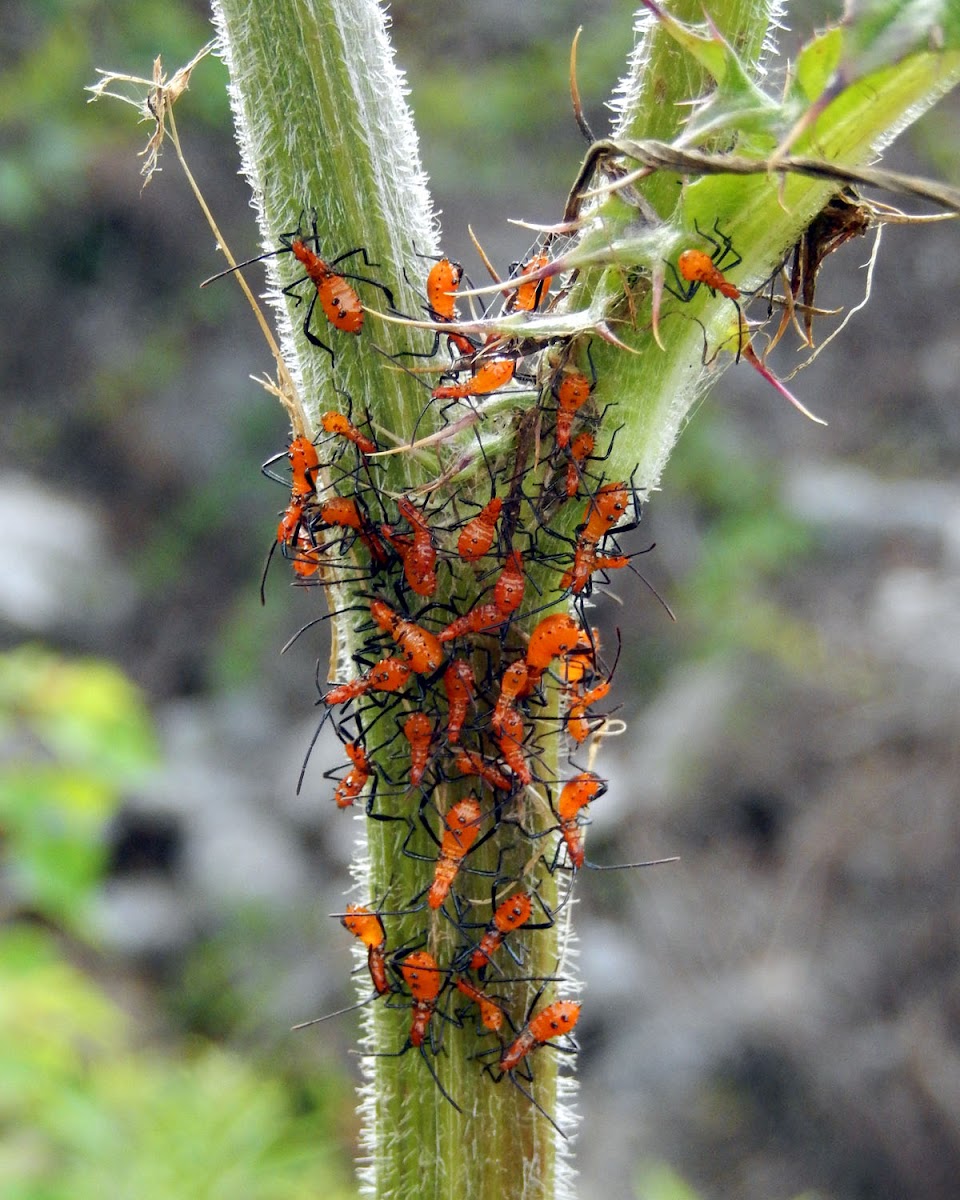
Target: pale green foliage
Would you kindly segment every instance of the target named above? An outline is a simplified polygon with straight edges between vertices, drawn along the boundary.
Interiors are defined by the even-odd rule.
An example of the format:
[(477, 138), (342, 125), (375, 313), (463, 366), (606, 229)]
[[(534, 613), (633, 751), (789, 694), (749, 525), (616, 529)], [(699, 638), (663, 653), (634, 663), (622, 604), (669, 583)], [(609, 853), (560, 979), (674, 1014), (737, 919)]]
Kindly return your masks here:
[(42, 930), (13, 927), (0, 937), (0, 1118), (5, 1132), (0, 1147), (0, 1191), (7, 1200), (166, 1200), (178, 1195), (200, 1200), (295, 1200), (320, 1195), (338, 1200), (353, 1194), (338, 1172), (331, 1145), (317, 1131), (317, 1117), (326, 1099), (318, 1088), (307, 1111), (296, 1116), (280, 1079), (227, 1051), (199, 1045), (182, 1060), (142, 1048), (126, 1015), (76, 968), (64, 960), (51, 937)]
[[(689, 180), (681, 190), (675, 173), (660, 170), (635, 186), (659, 219), (651, 222), (629, 200), (615, 195), (590, 213), (592, 222), (567, 261), (586, 267), (570, 301), (595, 313), (597, 291), (610, 298), (606, 318), (635, 352), (631, 355), (603, 345), (597, 352), (598, 404), (631, 397), (625, 413), (626, 427), (608, 467), (614, 478), (634, 472), (643, 494), (655, 487), (687, 415), (723, 370), (732, 365), (737, 343), (735, 321), (730, 302), (703, 289), (688, 306), (665, 302), (660, 331), (663, 350), (650, 337), (652, 311), (647, 286), (640, 282), (631, 299), (633, 315), (622, 302), (623, 280), (660, 277), (682, 247), (703, 244), (695, 229), (721, 228), (743, 257), (736, 276), (742, 291), (757, 287), (778, 267), (799, 236), (839, 186), (836, 182), (766, 173), (748, 177), (713, 174)], [(653, 31), (636, 87), (623, 83), (618, 139), (655, 137), (682, 145), (736, 150), (738, 154), (766, 160), (788, 140), (790, 152), (838, 161), (851, 166), (866, 165), (902, 129), (928, 108), (960, 78), (960, 54), (955, 25), (939, 27), (940, 13), (913, 12), (917, 26), (899, 51), (897, 65), (878, 65), (863, 49), (869, 41), (870, 14), (846, 27), (819, 34), (800, 53), (792, 86), (783, 99), (768, 95), (760, 102), (755, 72), (732, 47), (742, 45), (747, 27), (753, 29), (752, 44), (757, 51), (764, 45), (756, 24), (741, 27), (725, 20), (721, 5), (710, 6), (715, 29), (672, 22)], [(677, 53), (698, 65), (702, 100), (690, 111), (669, 104), (694, 98), (688, 74), (678, 83), (674, 63)], [(649, 120), (653, 94), (672, 115), (675, 127), (665, 129), (662, 114)], [(701, 20), (699, 5), (671, 5), (675, 16), (691, 9), (691, 21)], [(930, 53), (926, 42), (940, 39), (937, 30), (947, 39), (938, 53)], [(803, 120), (814, 111), (817, 119), (805, 127)]]
[(0, 772), (0, 817), (10, 858), (10, 883), (17, 901), (74, 932), (84, 934), (89, 894), (102, 873), (106, 826), (116, 809), (123, 789), (142, 779), (156, 758), (156, 745), (141, 695), (114, 666), (95, 660), (69, 661), (39, 647), (26, 646), (0, 657), (0, 734), (7, 746)]
[(635, 1200), (698, 1200), (698, 1193), (678, 1174), (666, 1164), (652, 1164), (639, 1171), (634, 1187)]
[(0, 936), (0, 1191), (9, 1200), (164, 1200), (181, 1195), (203, 1200), (294, 1200), (322, 1194), (336, 1200), (350, 1195), (333, 1147), (318, 1131), (328, 1108), (340, 1098), (334, 1087), (311, 1086), (295, 1114), (287, 1080), (228, 1051), (197, 1044), (180, 1058), (169, 1047), (147, 1050), (133, 1020), (66, 956), (62, 933), (89, 938), (88, 908), (105, 866), (106, 830), (124, 790), (143, 782), (156, 760), (155, 736), (141, 694), (115, 667), (94, 659), (70, 660), (33, 645), (0, 656), (0, 733), (6, 753), (0, 776), (0, 819), (5, 833), (4, 860), (7, 899), (60, 931), (11, 920)]
[[(638, 1173), (633, 1190), (635, 1200), (700, 1200), (701, 1194), (667, 1164), (657, 1163), (646, 1166)], [(794, 1200), (818, 1200), (817, 1193), (805, 1192)]]

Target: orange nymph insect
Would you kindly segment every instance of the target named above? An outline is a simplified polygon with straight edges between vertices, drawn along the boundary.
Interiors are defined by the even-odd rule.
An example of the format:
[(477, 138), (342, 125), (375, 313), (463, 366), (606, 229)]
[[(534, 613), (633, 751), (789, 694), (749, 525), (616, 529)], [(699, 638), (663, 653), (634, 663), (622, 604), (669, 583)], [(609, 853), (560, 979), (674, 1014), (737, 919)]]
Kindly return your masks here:
[(529, 1020), (510, 1046), (505, 1049), (499, 1061), (499, 1069), (505, 1074), (512, 1072), (528, 1054), (546, 1044), (551, 1038), (572, 1032), (579, 1018), (581, 1006), (578, 1001), (559, 1000), (548, 1005)]
[(714, 247), (711, 255), (698, 248), (686, 248), (678, 257), (676, 268), (671, 264), (679, 290), (668, 289), (685, 303), (691, 301), (701, 285), (706, 286), (711, 292), (718, 293), (735, 302), (742, 296), (740, 290), (726, 278), (723, 272), (732, 269), (741, 263), (742, 259), (733, 248), (731, 238), (721, 232), (716, 221), (713, 228), (716, 237), (703, 231), (695, 221), (695, 232)]
[(366, 266), (377, 266), (370, 261), (364, 248), (360, 247), (348, 251), (327, 262), (316, 252), (319, 242), (316, 212), (310, 214), (310, 233), (303, 233), (304, 211), (298, 229), (280, 236), (280, 247), (242, 262), (203, 281), (202, 286), (253, 263), (285, 253), (292, 253), (305, 273), (281, 290), (283, 294), (293, 297), (299, 304), (304, 298), (295, 290), (308, 279), (313, 286), (313, 291), (302, 326), (304, 334), (310, 343), (326, 351), (334, 361), (334, 352), (311, 331), (313, 313), (318, 302), (330, 324), (344, 332), (359, 336), (364, 323), (364, 309), (359, 296), (347, 279), (366, 283), (382, 291), (391, 307), (395, 309), (393, 294), (387, 286), (369, 277), (338, 271), (337, 266), (348, 259), (360, 253)]
[(468, 966), (474, 970), (479, 970), (487, 965), (507, 934), (521, 927), (528, 922), (532, 913), (532, 901), (529, 895), (521, 892), (510, 897), (499, 905), (495, 911), (491, 923), (472, 954)]
[(459, 534), (457, 545), (458, 556), (464, 561), (473, 562), (487, 554), (491, 548), (496, 532), (496, 524), (502, 509), (503, 501), (495, 495), (474, 518), (468, 521)]
[(382, 921), (378, 914), (359, 904), (349, 904), (341, 921), (345, 928), (362, 942), (368, 949), (368, 967), (375, 990), (378, 995), (389, 994), (392, 990), (387, 975), (385, 957), (386, 936)]
[(384, 602), (376, 599), (370, 602), (371, 615), (379, 627), (391, 636), (401, 651), (405, 660), (416, 674), (429, 674), (438, 669), (443, 660), (443, 649), (437, 637), (413, 621), (403, 618)]
[(421, 783), (428, 763), (433, 732), (433, 723), (424, 712), (413, 712), (405, 720), (402, 727), (403, 735), (409, 743), (411, 752), (410, 785), (416, 787)]
[(361, 432), (343, 413), (332, 410), (322, 414), (320, 420), (321, 426), (325, 432), (340, 436), (353, 443), (363, 455), (375, 454), (378, 448), (374, 440)]
[(476, 798), (471, 795), (453, 805), (444, 819), (445, 829), (435, 869), (434, 880), (428, 891), (427, 901), (430, 908), (437, 909), (442, 905), (448, 894), (464, 858), (476, 841), (479, 834), (479, 822), (481, 818), (481, 808)]
[(334, 798), (337, 806), (341, 808), (351, 807), (372, 775), (368, 754), (362, 745), (350, 742), (343, 746), (352, 765), (346, 776), (337, 785)]
[(516, 363), (513, 357), (492, 358), (481, 363), (471, 377), (463, 383), (440, 386), (432, 390), (432, 398), (438, 400), (448, 400), (465, 399), (473, 396), (488, 395), (509, 383), (513, 377)]

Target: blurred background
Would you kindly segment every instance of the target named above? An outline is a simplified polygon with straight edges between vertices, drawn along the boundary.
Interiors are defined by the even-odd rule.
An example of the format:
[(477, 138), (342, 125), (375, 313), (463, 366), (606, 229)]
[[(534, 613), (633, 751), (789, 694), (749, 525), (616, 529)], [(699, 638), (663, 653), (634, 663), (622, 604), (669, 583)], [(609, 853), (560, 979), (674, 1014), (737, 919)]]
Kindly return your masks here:
[[(273, 575), (261, 610), (257, 585), (283, 493), (258, 468), (286, 443), (286, 420), (250, 377), (271, 363), (234, 287), (196, 288), (221, 262), (172, 154), (142, 195), (133, 109), (84, 100), (97, 66), (148, 76), (157, 53), (171, 72), (212, 36), (202, 3), (11, 2), (0, 38), (3, 418), (0, 422), (0, 830), (0, 1190), (11, 1199), (354, 1196), (353, 1017), (291, 1036), (289, 1025), (349, 1002), (350, 940), (327, 914), (341, 909), (356, 824), (332, 818), (323, 770), (340, 762), (339, 749), (320, 746), (299, 799), (293, 789), (312, 730), (319, 636), (280, 658), (285, 639), (314, 613), (314, 596)], [(869, 307), (793, 386), (829, 427), (810, 425), (744, 366), (731, 369), (684, 434), (634, 546), (657, 542), (643, 569), (680, 618), (674, 627), (632, 579), (613, 588), (632, 613), (613, 693), (630, 735), (609, 743), (599, 767), (613, 785), (593, 814), (591, 858), (609, 863), (679, 853), (678, 867), (582, 877), (577, 917), (585, 995), (579, 1136), (579, 1196), (952, 1199), (960, 1172), (960, 892), (960, 484), (958, 229), (947, 224), (887, 230)], [(527, 240), (506, 218), (555, 221), (583, 149), (566, 93), (569, 40), (583, 19), (579, 82), (595, 130), (632, 42), (630, 3), (503, 5), (500, 0), (452, 0), (442, 8), (414, 0), (393, 6), (394, 33), (450, 253), (481, 279), (466, 224), (501, 266), (523, 256)], [(205, 61), (176, 113), (187, 156), (236, 255), (258, 250), (218, 62)], [(960, 183), (960, 103), (950, 99), (899, 141), (887, 163)], [(862, 297), (868, 243), (856, 240), (826, 263), (818, 303), (850, 306)], [(608, 643), (628, 619), (613, 596), (602, 603)], [(799, 4), (806, 29), (829, 10)], [(783, 374), (797, 361), (785, 345), (774, 364)], [(805, 30), (782, 32), (787, 57)]]

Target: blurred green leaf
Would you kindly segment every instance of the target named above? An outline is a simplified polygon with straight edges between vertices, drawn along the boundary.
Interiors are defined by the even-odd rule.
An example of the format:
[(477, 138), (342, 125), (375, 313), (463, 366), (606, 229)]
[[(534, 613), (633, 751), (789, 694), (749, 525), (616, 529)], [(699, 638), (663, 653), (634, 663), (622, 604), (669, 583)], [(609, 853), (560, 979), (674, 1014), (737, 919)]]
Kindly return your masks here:
[(860, 0), (853, 10), (851, 18), (846, 26), (845, 57), (848, 69), (852, 74), (860, 75), (897, 62), (912, 53), (929, 49), (945, 50), (960, 49), (960, 8), (954, 0)]
[(91, 1056), (117, 1054), (125, 1039), (125, 1017), (75, 968), (61, 958), (49, 933), (38, 928), (19, 926), (0, 931), (0, 1119), (5, 1127), (27, 1117), (34, 1119), (50, 1097), (76, 1085), (82, 1080), (86, 1063)]
[(106, 851), (105, 828), (119, 805), (121, 790), (142, 779), (158, 755), (150, 720), (141, 695), (115, 666), (94, 660), (70, 661), (37, 646), (26, 646), (0, 656), (0, 735), (5, 741), (5, 761), (0, 767), (0, 823), (4, 832), (8, 875), (17, 904), (36, 910), (71, 931), (82, 934), (91, 893), (102, 877)]
[(699, 1200), (699, 1195), (682, 1177), (666, 1164), (656, 1164), (644, 1168), (639, 1172), (634, 1185), (634, 1195), (637, 1200)]
[(346, 1180), (346, 1165), (326, 1128), (343, 1097), (340, 1089), (322, 1088), (298, 1096), (297, 1108), (280, 1077), (203, 1043), (195, 1046), (185, 1061), (172, 1061), (140, 1048), (128, 1018), (77, 969), (63, 960), (49, 934), (37, 928), (16, 928), (0, 933), (0, 1125), (0, 1192), (6, 1200), (167, 1200), (180, 1196), (198, 1200), (306, 1200), (318, 1196), (340, 1200), (355, 1194)]
[(714, 26), (704, 25), (703, 32), (691, 25), (684, 24), (658, 6), (648, 2), (646, 6), (654, 12), (661, 26), (675, 42), (701, 64), (715, 82), (722, 85), (731, 71), (740, 78), (745, 78), (743, 71), (732, 50)]
[(66, 1111), (53, 1132), (61, 1137), (68, 1153), (63, 1195), (74, 1200), (167, 1200), (178, 1195), (197, 1200), (296, 1200), (301, 1197), (345, 1197), (353, 1193), (334, 1167), (330, 1144), (308, 1119), (295, 1117), (280, 1082), (223, 1052), (204, 1047), (181, 1065), (130, 1055), (99, 1066), (91, 1098), (110, 1120), (106, 1128), (98, 1121), (75, 1122)]
[(815, 36), (800, 51), (796, 64), (792, 89), (797, 89), (802, 103), (808, 104), (818, 99), (835, 73), (841, 59), (844, 41), (843, 29), (832, 28), (821, 34)]
[(70, 661), (38, 646), (27, 646), (0, 656), (0, 729), (14, 720), (30, 729), (50, 756), (87, 770), (102, 780), (120, 784), (135, 777), (156, 760), (156, 744), (150, 721), (141, 695), (116, 666), (94, 659)]
[(11, 855), (10, 873), (17, 895), (29, 906), (75, 930), (81, 926), (89, 895), (102, 877), (106, 852), (103, 830), (117, 803), (114, 792), (86, 776), (70, 776), (58, 768), (32, 767), (17, 771), (9, 770), (2, 775), (6, 796), (1, 809)]
[(796, 569), (797, 562), (812, 549), (812, 536), (807, 526), (787, 513), (780, 504), (776, 472), (744, 447), (725, 440), (719, 420), (703, 413), (680, 440), (670, 466), (673, 487), (685, 492), (698, 508), (702, 530), (699, 559), (684, 583), (679, 604), (686, 617), (696, 620), (701, 632), (699, 652), (741, 647), (773, 657), (797, 671), (814, 663), (815, 633), (779, 606), (769, 595), (778, 577)]

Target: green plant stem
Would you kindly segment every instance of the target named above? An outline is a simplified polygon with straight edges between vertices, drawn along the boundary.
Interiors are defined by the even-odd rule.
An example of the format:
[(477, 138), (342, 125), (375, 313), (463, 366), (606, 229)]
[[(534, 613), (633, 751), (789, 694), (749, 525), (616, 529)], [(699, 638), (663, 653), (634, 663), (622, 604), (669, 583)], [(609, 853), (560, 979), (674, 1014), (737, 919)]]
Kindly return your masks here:
[[(436, 235), (419, 169), (416, 141), (383, 33), (381, 8), (368, 0), (256, 3), (249, 0), (220, 0), (217, 18), (224, 42), (245, 169), (251, 181), (265, 249), (296, 226), (302, 209), (317, 207), (326, 257), (363, 244), (378, 268), (359, 268), (360, 273), (389, 282), (401, 310), (416, 314), (423, 300), (405, 280), (424, 277), (425, 268), (412, 251), (435, 252)], [(366, 1190), (380, 1199), (456, 1195), (459, 1200), (544, 1198), (557, 1195), (556, 1132), (509, 1082), (494, 1086), (473, 1057), (492, 1045), (466, 1022), (464, 1029), (444, 1025), (444, 1051), (432, 1060), (445, 1088), (465, 1110), (463, 1117), (443, 1098), (418, 1054), (365, 1059), (364, 1130)], [(278, 296), (285, 353), (297, 374), (308, 414), (342, 406), (331, 385), (347, 390), (370, 415), (380, 441), (413, 428), (425, 405), (424, 388), (369, 348), (337, 333), (334, 373), (327, 355), (306, 343), (298, 328), (303, 312)], [(432, 866), (405, 853), (408, 829), (404, 822), (366, 821), (367, 852), (359, 875), (365, 902), (381, 901), (387, 909), (406, 906), (429, 882)], [(442, 472), (442, 456), (399, 454), (378, 463), (377, 486), (397, 493), (429, 482)], [(447, 962), (455, 931), (444, 917), (422, 911), (391, 920), (392, 951), (416, 941), (426, 923), (430, 951)], [(366, 1009), (367, 1050), (393, 1056), (406, 1042), (411, 1013), (377, 1004)], [(554, 975), (558, 966), (560, 921), (554, 929), (512, 938), (530, 976)], [(470, 857), (475, 870), (521, 875), (525, 856), (512, 829)], [(466, 876), (457, 890), (477, 907), (464, 916), (481, 926), (490, 919), (491, 876)], [(357, 674), (350, 657), (358, 648), (355, 611), (337, 622), (334, 633), (342, 679)], [(370, 338), (388, 355), (418, 342), (410, 333), (367, 316)], [(539, 1103), (556, 1113), (556, 1066), (552, 1055), (542, 1054), (533, 1086)], [(476, 571), (463, 567), (445, 574), (437, 602), (477, 592)], [(367, 736), (368, 747), (385, 776), (395, 772), (395, 747), (384, 754), (382, 723)], [(544, 802), (528, 799), (522, 816), (526, 828), (544, 829), (555, 822)], [(356, 588), (341, 580), (331, 598), (334, 607), (362, 606)], [(295, 264), (284, 254), (269, 267), (280, 286), (295, 278)], [(523, 1007), (535, 984), (510, 986), (510, 1007)], [(558, 903), (549, 879), (540, 892), (548, 908)], [(432, 410), (419, 428), (420, 436), (434, 429)], [(539, 770), (556, 777), (555, 754)], [(451, 803), (447, 788), (438, 794), (442, 812)], [(372, 723), (377, 711), (367, 706), (360, 719)], [(409, 796), (407, 806), (416, 818), (417, 795)], [(439, 814), (430, 807), (432, 828), (439, 829)]]
[[(615, 403), (623, 428), (607, 463), (611, 476), (632, 477), (642, 500), (658, 487), (664, 467), (688, 416), (724, 371), (734, 365), (738, 342), (736, 313), (728, 300), (702, 287), (693, 301), (682, 306), (667, 295), (657, 343), (652, 335), (650, 280), (686, 247), (707, 245), (696, 230), (722, 229), (743, 257), (736, 276), (743, 292), (759, 287), (776, 272), (802, 233), (841, 185), (833, 181), (789, 175), (683, 177), (675, 171), (659, 170), (635, 185), (646, 210), (614, 195), (598, 204), (576, 251), (588, 264), (593, 253), (603, 265), (582, 271), (568, 301), (569, 310), (598, 310), (598, 297), (603, 298), (603, 316), (633, 354), (596, 341), (594, 352), (599, 379), (594, 398), (599, 406)], [(856, 167), (870, 162), (904, 124), (919, 115), (960, 78), (960, 63), (956, 49), (934, 57), (922, 52), (849, 86), (791, 149), (796, 154), (810, 153)], [(707, 75), (699, 76), (700, 91), (694, 91), (689, 67), (678, 75), (672, 70), (677, 49), (663, 27), (650, 28), (643, 53), (633, 55), (633, 74), (620, 86), (623, 97), (617, 136), (645, 138), (656, 128), (673, 134), (690, 113), (686, 101), (711, 90)], [(755, 75), (771, 43), (779, 5), (750, 0), (710, 4), (710, 19)], [(669, 7), (676, 19), (702, 20), (701, 8), (692, 0), (680, 0)], [(772, 152), (775, 139), (768, 134), (758, 140)], [(771, 389), (770, 403), (784, 403)], [(662, 108), (673, 113), (673, 124), (662, 114)]]

